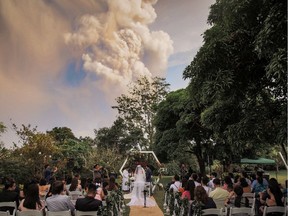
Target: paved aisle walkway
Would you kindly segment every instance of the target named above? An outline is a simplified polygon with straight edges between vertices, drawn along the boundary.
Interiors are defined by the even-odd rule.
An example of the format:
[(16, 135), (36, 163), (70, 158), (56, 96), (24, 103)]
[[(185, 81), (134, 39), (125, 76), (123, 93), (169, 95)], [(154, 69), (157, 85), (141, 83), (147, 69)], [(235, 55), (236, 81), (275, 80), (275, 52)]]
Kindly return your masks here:
[(129, 216), (164, 216), (163, 212), (161, 210), (158, 206), (157, 204), (157, 206), (144, 208), (145, 207), (137, 206), (130, 206), (130, 212)]
[[(161, 210), (158, 205), (152, 207), (148, 207), (144, 208), (143, 206), (130, 206), (130, 212), (129, 216), (164, 216), (163, 212)], [(150, 198), (154, 199), (153, 197)]]

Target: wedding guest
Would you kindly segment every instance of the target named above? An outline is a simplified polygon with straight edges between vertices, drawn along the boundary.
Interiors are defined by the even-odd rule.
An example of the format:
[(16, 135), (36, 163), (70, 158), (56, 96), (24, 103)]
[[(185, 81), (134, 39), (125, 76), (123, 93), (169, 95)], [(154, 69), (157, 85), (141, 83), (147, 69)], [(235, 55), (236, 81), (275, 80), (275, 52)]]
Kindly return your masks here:
[(175, 174), (172, 179), (172, 183), (169, 188), (169, 191), (172, 189), (174, 193), (178, 192), (182, 185), (180, 181), (180, 179), (179, 175)]
[[(16, 183), (14, 179), (10, 178), (7, 178), (4, 183), (4, 188), (2, 192), (0, 194), (0, 202), (11, 202), (16, 201), (17, 208), (19, 205), (19, 193), (18, 193), (15, 191), (16, 187)], [(8, 211), (9, 209), (11, 216), (13, 213), (14, 208), (8, 207), (0, 207), (0, 211)]]
[(245, 193), (250, 193), (251, 191), (251, 186), (250, 186), (245, 178), (240, 178), (240, 186), (242, 186), (244, 194)]
[(251, 186), (253, 194), (254, 193), (256, 193), (256, 195), (259, 195), (257, 194), (266, 190), (268, 186), (268, 183), (266, 179), (264, 178), (263, 177), (263, 172), (259, 171), (257, 171), (256, 176), (256, 180), (254, 180)]
[(45, 206), (44, 202), (40, 200), (39, 193), (39, 188), (38, 184), (34, 183), (32, 183), (28, 185), (24, 192), (24, 194), (25, 198), (22, 200), (19, 206), (19, 210), (21, 211), (34, 210), (42, 210), (46, 207)]
[(74, 177), (71, 182), (71, 184), (69, 188), (69, 192), (74, 191), (82, 191), (82, 188), (80, 184), (79, 185), (79, 180), (78, 179)]
[(216, 172), (212, 172), (210, 176), (210, 180), (208, 184), (208, 185), (212, 190), (214, 187), (214, 183), (213, 182), (216, 177), (217, 179), (217, 173)]
[(62, 181), (55, 181), (52, 186), (52, 196), (48, 197), (46, 200), (46, 204), (49, 211), (66, 211), (70, 209), (71, 212), (74, 212), (74, 206), (69, 196), (65, 195), (62, 194), (64, 190), (64, 185)]
[(87, 195), (83, 198), (79, 199), (76, 200), (75, 209), (81, 211), (98, 211), (100, 206), (102, 206), (102, 202), (99, 200), (94, 198), (96, 195), (97, 191), (97, 187), (95, 184), (91, 183), (90, 183), (86, 186), (85, 190), (87, 191)]
[(187, 198), (189, 201), (194, 199), (194, 198), (195, 182), (192, 180), (188, 180), (186, 184), (185, 183), (184, 191), (181, 196), (181, 199)]
[(216, 205), (212, 198), (208, 196), (205, 189), (201, 186), (197, 186), (195, 189), (194, 196), (194, 200), (191, 205), (190, 210), (190, 211), (189, 215), (191, 216), (200, 214), (203, 209), (216, 208)]
[(208, 196), (209, 194), (212, 190), (213, 189), (208, 186), (209, 180), (210, 179), (206, 176), (203, 176), (201, 182), (202, 187), (204, 188)]

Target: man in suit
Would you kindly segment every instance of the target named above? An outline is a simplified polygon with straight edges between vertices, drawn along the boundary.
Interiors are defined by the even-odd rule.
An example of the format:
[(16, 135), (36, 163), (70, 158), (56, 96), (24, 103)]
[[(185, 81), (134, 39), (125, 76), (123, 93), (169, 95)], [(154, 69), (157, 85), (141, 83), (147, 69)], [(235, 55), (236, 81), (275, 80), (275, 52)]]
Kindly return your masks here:
[(97, 187), (95, 184), (91, 183), (85, 188), (87, 190), (87, 194), (85, 198), (78, 198), (75, 205), (75, 209), (81, 211), (98, 211), (100, 206), (102, 206), (102, 202), (99, 200), (95, 199), (95, 198), (97, 191)]

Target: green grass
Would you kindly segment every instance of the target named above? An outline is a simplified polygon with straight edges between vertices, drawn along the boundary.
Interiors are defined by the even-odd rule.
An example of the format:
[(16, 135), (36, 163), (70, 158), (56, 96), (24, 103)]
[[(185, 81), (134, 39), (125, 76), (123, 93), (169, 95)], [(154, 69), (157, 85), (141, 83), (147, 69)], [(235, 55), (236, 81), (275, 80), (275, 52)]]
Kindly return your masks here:
[(272, 177), (277, 179), (278, 183), (279, 183), (283, 186), (281, 187), (285, 187), (285, 182), (288, 178), (287, 174), (287, 170), (281, 170), (277, 172), (275, 171), (268, 171), (268, 172), (270, 176), (268, 177), (272, 178)]

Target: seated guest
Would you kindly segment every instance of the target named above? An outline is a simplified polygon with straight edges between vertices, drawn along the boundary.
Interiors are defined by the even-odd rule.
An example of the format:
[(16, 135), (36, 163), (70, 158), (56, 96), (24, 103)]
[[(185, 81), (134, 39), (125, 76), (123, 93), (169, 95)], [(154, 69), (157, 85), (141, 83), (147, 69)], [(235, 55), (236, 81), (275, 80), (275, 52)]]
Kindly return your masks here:
[[(240, 208), (241, 207), (249, 207), (249, 203), (248, 198), (244, 203), (240, 202), (242, 201), (243, 190), (242, 186), (238, 185), (236, 185), (233, 191), (226, 200), (225, 202), (225, 206), (236, 207)], [(245, 179), (244, 179), (246, 183), (247, 183)]]
[(217, 208), (225, 207), (224, 206), (225, 200), (228, 198), (229, 194), (229, 192), (221, 187), (220, 183), (220, 179), (216, 178), (213, 181), (214, 186), (214, 190), (209, 193), (209, 197), (213, 198), (213, 199), (217, 204)]
[(257, 171), (256, 176), (256, 180), (254, 180), (251, 186), (253, 194), (254, 193), (256, 193), (256, 195), (259, 195), (257, 194), (266, 190), (268, 186), (268, 183), (266, 179), (264, 178), (263, 177), (263, 172), (259, 171)]
[(188, 180), (184, 187), (184, 191), (181, 196), (181, 199), (187, 198), (190, 202), (190, 200), (194, 200), (194, 196), (195, 184), (193, 180)]
[(45, 206), (44, 202), (40, 200), (39, 193), (39, 188), (38, 184), (34, 183), (30, 183), (32, 184), (27, 185), (27, 187), (24, 191), (24, 195), (25, 197), (21, 202), (19, 206), (19, 210), (21, 211), (34, 210), (43, 210)]
[[(12, 179), (8, 178), (10, 179), (6, 179), (4, 183), (4, 188), (2, 192), (0, 194), (0, 202), (11, 202), (16, 201), (17, 208), (19, 205), (19, 194), (15, 191), (16, 187), (16, 183), (15, 183), (14, 179), (10, 178)], [(5, 211), (9, 210), (11, 215), (13, 214), (13, 212), (14, 208), (8, 207), (0, 207), (0, 211)]]
[(200, 215), (203, 209), (216, 208), (216, 205), (212, 198), (208, 196), (205, 189), (201, 186), (197, 186), (195, 189), (194, 195), (194, 199), (196, 199), (192, 202), (189, 215), (191, 216), (194, 215)]
[(80, 191), (81, 193), (82, 189), (82, 188), (80, 184), (79, 185), (79, 180), (78, 179), (74, 177), (71, 182), (71, 184), (69, 188), (69, 192), (74, 191)]
[(244, 178), (240, 178), (240, 186), (242, 186), (244, 194), (245, 193), (251, 193), (251, 186), (248, 184), (246, 179)]
[(43, 197), (48, 193), (50, 185), (48, 185), (46, 180), (45, 178), (41, 178), (39, 182), (39, 194), (42, 198)]
[(117, 187), (116, 181), (114, 177), (110, 177), (109, 179), (108, 186), (105, 188), (109, 191), (114, 191), (118, 190), (118, 185)]
[(210, 179), (206, 176), (203, 176), (201, 182), (202, 187), (204, 188), (208, 196), (210, 192), (211, 191), (213, 190), (208, 186), (209, 180)]
[(180, 179), (179, 175), (175, 174), (177, 175), (174, 175), (172, 179), (172, 183), (169, 188), (169, 191), (173, 190), (174, 193), (178, 192), (182, 185), (180, 181)]
[(232, 185), (233, 183), (230, 176), (225, 176), (224, 179), (224, 183), (222, 187), (223, 189), (227, 190), (228, 189), (228, 185)]
[(51, 188), (52, 195), (46, 199), (46, 204), (49, 211), (66, 211), (70, 209), (73, 214), (75, 207), (74, 206), (69, 196), (65, 195), (62, 194), (64, 190), (64, 185), (62, 181), (55, 181), (52, 185), (52, 190)]
[(264, 208), (265, 204), (267, 206), (284, 206), (283, 199), (283, 194), (279, 186), (278, 182), (275, 178), (271, 178), (268, 183), (268, 187), (266, 192), (261, 192), (259, 193), (260, 201), (262, 205), (260, 208), (260, 214), (263, 213)]
[(101, 205), (102, 207), (102, 202), (99, 200), (95, 199), (95, 198), (97, 191), (97, 187), (95, 184), (91, 183), (90, 183), (86, 186), (85, 190), (87, 190), (87, 196), (86, 194), (85, 198), (81, 198), (76, 200), (75, 209), (81, 211), (96, 211), (98, 210)]

